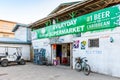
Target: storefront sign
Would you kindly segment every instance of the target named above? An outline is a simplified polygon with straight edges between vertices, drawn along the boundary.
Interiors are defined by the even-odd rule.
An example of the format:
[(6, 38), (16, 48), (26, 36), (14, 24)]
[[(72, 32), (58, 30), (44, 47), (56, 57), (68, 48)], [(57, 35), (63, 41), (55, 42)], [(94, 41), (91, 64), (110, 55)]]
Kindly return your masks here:
[(41, 28), (37, 30), (33, 31), (34, 32), (34, 36), (37, 36), (38, 40), (40, 38), (46, 38), (58, 36), (62, 36), (68, 34), (74, 34), (82, 32), (92, 31), (97, 30), (111, 28), (118, 27), (119, 24), (120, 26), (120, 4), (115, 6), (114, 6), (100, 10), (92, 13), (81, 16), (78, 17), (73, 19), (69, 20), (53, 25), (43, 28)]

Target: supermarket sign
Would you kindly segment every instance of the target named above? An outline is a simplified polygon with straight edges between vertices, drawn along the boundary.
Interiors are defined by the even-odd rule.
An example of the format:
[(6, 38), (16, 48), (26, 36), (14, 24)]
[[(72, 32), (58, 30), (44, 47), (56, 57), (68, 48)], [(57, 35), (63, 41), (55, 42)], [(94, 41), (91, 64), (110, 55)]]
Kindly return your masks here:
[(62, 22), (49, 26), (42, 28), (32, 31), (32, 39), (48, 38), (52, 37), (61, 36), (69, 34), (74, 34), (83, 32), (92, 31), (104, 29), (113, 28), (118, 27), (120, 24), (120, 4), (115, 6), (110, 7), (94, 12), (75, 18)]

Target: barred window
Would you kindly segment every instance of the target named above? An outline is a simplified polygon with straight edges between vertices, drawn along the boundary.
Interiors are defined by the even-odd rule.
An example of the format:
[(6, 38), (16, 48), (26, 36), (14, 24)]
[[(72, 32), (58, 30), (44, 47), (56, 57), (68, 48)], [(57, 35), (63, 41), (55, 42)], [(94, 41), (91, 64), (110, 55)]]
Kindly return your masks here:
[(99, 47), (99, 38), (95, 38), (97, 39), (89, 39), (88, 42), (89, 42), (88, 45), (90, 47)]

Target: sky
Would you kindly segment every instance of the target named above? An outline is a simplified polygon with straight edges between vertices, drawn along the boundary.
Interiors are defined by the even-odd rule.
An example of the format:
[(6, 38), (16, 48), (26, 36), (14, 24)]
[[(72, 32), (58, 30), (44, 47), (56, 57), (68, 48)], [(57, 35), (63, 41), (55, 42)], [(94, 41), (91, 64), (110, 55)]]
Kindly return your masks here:
[(45, 17), (51, 12), (58, 6), (62, 3), (70, 2), (79, 1), (81, 0), (0, 0), (0, 19), (5, 20), (11, 21), (19, 23), (28, 24), (30, 24)]

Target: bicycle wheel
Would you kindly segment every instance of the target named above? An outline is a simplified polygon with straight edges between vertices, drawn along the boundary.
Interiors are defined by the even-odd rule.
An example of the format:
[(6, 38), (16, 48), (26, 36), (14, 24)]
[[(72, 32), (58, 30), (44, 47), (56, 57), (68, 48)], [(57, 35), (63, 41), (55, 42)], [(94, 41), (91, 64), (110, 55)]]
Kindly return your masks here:
[(89, 65), (87, 63), (86, 65), (83, 69), (85, 75), (89, 75), (91, 71), (91, 69)]
[(81, 71), (82, 69), (82, 65), (81, 64), (77, 62), (75, 65), (75, 70), (77, 71)]

